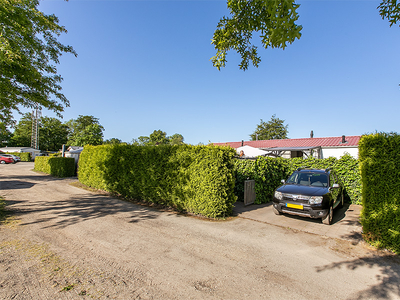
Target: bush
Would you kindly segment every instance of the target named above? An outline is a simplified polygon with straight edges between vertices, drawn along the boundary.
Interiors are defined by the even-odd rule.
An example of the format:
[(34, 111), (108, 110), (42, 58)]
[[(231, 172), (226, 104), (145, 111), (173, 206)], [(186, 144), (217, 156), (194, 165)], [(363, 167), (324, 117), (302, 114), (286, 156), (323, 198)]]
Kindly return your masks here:
[(390, 249), (394, 251), (398, 254), (400, 253), (400, 150), (400, 136), (394, 133), (378, 133), (362, 137), (359, 144), (362, 181), (362, 202), (363, 206), (361, 214), (361, 222), (363, 226), (364, 236), (367, 240), (376, 246)]
[(86, 146), (80, 156), (78, 176), (80, 182), (88, 186), (117, 194), (130, 199), (141, 200), (173, 207), (179, 210), (183, 210), (208, 217), (217, 218), (225, 217), (231, 214), (233, 205), (236, 200), (233, 190), (234, 186), (233, 159), (235, 150), (227, 147), (181, 145), (177, 146), (164, 145), (156, 146), (137, 146), (118, 144), (116, 145)]
[(31, 153), (29, 152), (13, 152), (11, 153), (7, 153), (5, 154), (15, 155), (21, 158), (21, 161), (26, 162), (30, 162), (31, 160)]
[(58, 157), (39, 156), (35, 158), (35, 165), (34, 170), (42, 172), (58, 177), (70, 177), (74, 176), (75, 172), (75, 162), (74, 158)]
[(345, 194), (350, 202), (356, 204), (361, 204), (361, 178), (358, 164), (358, 160), (347, 154), (342, 157), (338, 160), (334, 158), (321, 159), (311, 158), (306, 159), (300, 158), (287, 159), (281, 158), (259, 157), (256, 161), (237, 159), (235, 162), (235, 174), (236, 178), (235, 193), (239, 200), (243, 202), (244, 192), (244, 181), (248, 179), (255, 180), (256, 199), (255, 204), (267, 203), (272, 200), (274, 190), (280, 185), (282, 179), (287, 179), (298, 167), (306, 167), (320, 169), (332, 168), (336, 170), (345, 188)]

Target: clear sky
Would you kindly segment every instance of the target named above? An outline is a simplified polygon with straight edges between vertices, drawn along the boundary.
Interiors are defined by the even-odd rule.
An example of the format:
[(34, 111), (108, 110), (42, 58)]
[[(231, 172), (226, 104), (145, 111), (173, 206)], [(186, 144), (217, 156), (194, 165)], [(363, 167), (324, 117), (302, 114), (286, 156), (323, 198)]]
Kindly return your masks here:
[[(299, 24), (303, 26), (302, 37), (284, 50), (258, 48), (262, 60), (259, 68), (250, 67), (246, 72), (239, 69), (240, 57), (229, 51), (227, 67), (218, 72), (209, 59), (216, 54), (211, 39), (219, 19), (228, 14), (225, 0), (194, 1), (108, 0), (42, 0), (39, 8), (48, 14), (54, 13), (69, 32), (60, 36), (60, 41), (74, 47), (79, 56), (63, 55), (58, 70), (63, 78), (63, 92), (71, 103), (64, 113), (64, 121), (83, 115), (94, 115), (105, 128), (104, 139), (118, 138), (127, 143), (140, 136), (148, 136), (155, 130), (162, 129), (169, 136), (178, 133), (183, 135), (187, 144), (249, 140), (260, 120), (269, 121), (274, 114), (288, 124), (289, 138), (309, 137), (310, 131), (314, 130), (314, 137), (322, 137), (358, 135), (377, 131), (400, 132), (400, 27), (390, 27), (388, 21), (382, 20), (377, 9), (380, 1), (339, 1), (301, 0)], [(52, 113), (44, 110), (44, 115), (54, 117)], [(256, 44), (260, 39), (255, 34)]]

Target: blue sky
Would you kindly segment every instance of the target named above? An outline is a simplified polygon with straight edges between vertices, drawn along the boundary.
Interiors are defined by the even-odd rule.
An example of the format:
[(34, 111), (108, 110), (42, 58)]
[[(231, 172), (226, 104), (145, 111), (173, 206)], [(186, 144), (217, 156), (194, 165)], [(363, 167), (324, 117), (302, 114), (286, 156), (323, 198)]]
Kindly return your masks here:
[[(118, 138), (127, 143), (140, 136), (148, 136), (155, 130), (161, 129), (169, 135), (181, 133), (189, 144), (249, 140), (261, 118), (267, 122), (274, 114), (288, 124), (289, 138), (309, 137), (310, 131), (314, 130), (314, 137), (321, 137), (359, 135), (376, 131), (399, 132), (400, 90), (400, 27), (390, 27), (388, 22), (380, 17), (377, 8), (379, 1), (301, 1), (299, 24), (303, 26), (302, 37), (284, 50), (258, 48), (262, 61), (258, 69), (251, 66), (246, 72), (239, 69), (240, 57), (229, 51), (227, 67), (218, 72), (209, 59), (216, 54), (211, 39), (219, 19), (228, 13), (225, 0), (193, 1), (143, 0), (108, 1), (84, 0), (42, 0), (39, 8), (48, 14), (54, 13), (69, 32), (60, 36), (60, 41), (73, 46), (79, 56), (63, 55), (58, 70), (63, 78), (63, 92), (71, 103), (64, 113), (64, 121), (83, 115), (94, 115), (105, 128), (104, 139)], [(53, 113), (44, 110), (44, 115), (54, 117)], [(256, 34), (255, 44), (260, 40)]]

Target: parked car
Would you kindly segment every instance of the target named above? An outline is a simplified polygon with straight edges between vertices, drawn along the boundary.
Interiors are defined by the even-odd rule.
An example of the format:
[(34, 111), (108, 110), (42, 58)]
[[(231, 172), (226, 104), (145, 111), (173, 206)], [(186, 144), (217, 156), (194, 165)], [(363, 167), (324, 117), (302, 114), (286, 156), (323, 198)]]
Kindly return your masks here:
[(0, 163), (2, 164), (11, 163), (15, 163), (15, 162), (12, 157), (11, 157), (8, 155), (4, 154), (0, 154)]
[(343, 187), (336, 174), (332, 169), (321, 170), (315, 169), (299, 168), (289, 177), (287, 181), (282, 180), (283, 185), (277, 188), (274, 193), (273, 202), (273, 212), (278, 215), (285, 213), (314, 218), (321, 218), (323, 223), (329, 225), (332, 223), (334, 209), (343, 206), (344, 202), (343, 193)]
[(17, 155), (7, 154), (1, 154), (6, 157), (10, 157), (15, 161), (13, 162), (17, 162), (21, 161), (20, 157), (16, 156)]

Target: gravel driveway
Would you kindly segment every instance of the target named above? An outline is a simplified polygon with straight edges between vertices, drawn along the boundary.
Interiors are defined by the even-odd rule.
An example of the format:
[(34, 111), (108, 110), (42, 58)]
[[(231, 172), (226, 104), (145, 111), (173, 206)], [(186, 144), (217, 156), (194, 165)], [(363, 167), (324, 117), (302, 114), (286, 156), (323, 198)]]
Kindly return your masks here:
[(5, 198), (12, 213), (0, 226), (0, 299), (400, 299), (400, 266), (398, 257), (374, 250), (362, 243), (355, 245), (348, 241), (316, 235), (238, 217), (228, 221), (208, 221), (175, 213), (171, 211), (162, 211), (138, 205), (81, 189), (70, 184), (74, 179), (59, 179), (33, 172), (33, 163), (21, 163), (0, 166), (0, 195)]

